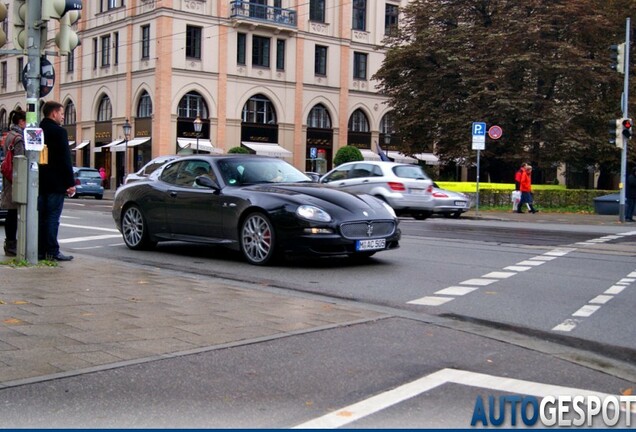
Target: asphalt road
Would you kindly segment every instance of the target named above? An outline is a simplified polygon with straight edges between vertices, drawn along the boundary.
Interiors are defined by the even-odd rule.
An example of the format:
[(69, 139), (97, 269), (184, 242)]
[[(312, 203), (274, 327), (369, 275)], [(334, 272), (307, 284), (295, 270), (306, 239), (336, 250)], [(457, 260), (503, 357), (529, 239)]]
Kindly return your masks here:
[[(292, 261), (272, 268), (249, 267), (238, 255), (213, 247), (168, 243), (151, 252), (129, 251), (114, 230), (107, 201), (77, 200), (66, 205), (61, 233), (63, 251), (90, 254), (226, 280), (244, 286), (342, 302), (387, 313), (389, 318), (328, 330), (113, 369), (2, 390), (0, 411), (5, 427), (184, 427), (217, 428), (287, 428), (297, 426), (375, 428), (469, 428), (477, 397), (512, 394), (582, 394), (590, 391), (611, 394), (632, 393), (636, 379), (635, 334), (631, 319), (636, 293), (630, 274), (635, 271), (634, 252), (621, 247), (626, 237), (594, 241), (626, 230), (622, 227), (514, 226), (507, 222), (433, 219), (403, 222), (404, 238), (400, 250), (381, 253), (365, 264), (340, 259)], [(613, 287), (623, 287), (608, 302), (591, 302)], [(589, 306), (599, 306), (592, 315), (572, 315)]]

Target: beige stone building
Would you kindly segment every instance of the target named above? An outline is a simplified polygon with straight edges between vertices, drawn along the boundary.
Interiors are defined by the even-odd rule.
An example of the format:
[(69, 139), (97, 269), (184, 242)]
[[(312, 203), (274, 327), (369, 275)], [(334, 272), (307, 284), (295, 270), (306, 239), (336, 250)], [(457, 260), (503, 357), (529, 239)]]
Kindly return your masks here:
[[(83, 2), (82, 18), (76, 25), (82, 43), (67, 57), (48, 56), (56, 71), (55, 89), (44, 99), (58, 100), (66, 107), (65, 126), (68, 130), (76, 165), (107, 168), (111, 187), (120, 183), (126, 164), (126, 172), (134, 171), (152, 158), (160, 155), (193, 152), (225, 153), (232, 147), (243, 146), (256, 153), (283, 157), (301, 170), (324, 172), (331, 167), (336, 150), (348, 144), (358, 146), (367, 158), (377, 158), (378, 141), (384, 147), (391, 130), (390, 111), (371, 78), (384, 60), (383, 38), (398, 22), (399, 11), (409, 0), (91, 0)], [(17, 56), (1, 56), (0, 61), (0, 126), (6, 130), (9, 111), (25, 104), (25, 95), (20, 72), (28, 59)], [(202, 130), (197, 139), (193, 124), (197, 116), (202, 120)], [(133, 128), (129, 140), (124, 135), (123, 126), (127, 119)], [(49, 50), (53, 50), (54, 29), (49, 29)]]

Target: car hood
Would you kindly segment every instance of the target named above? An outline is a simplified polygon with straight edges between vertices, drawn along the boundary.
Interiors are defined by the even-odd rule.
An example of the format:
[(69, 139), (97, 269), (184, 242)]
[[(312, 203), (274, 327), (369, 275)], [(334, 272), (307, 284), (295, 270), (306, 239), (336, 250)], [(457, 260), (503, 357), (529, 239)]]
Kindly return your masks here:
[(355, 194), (316, 183), (283, 183), (281, 184), (256, 185), (245, 188), (249, 190), (256, 190), (262, 193), (269, 193), (274, 194), (280, 197), (286, 197), (288, 201), (292, 202), (299, 205), (304, 204), (311, 204), (319, 207), (327, 211), (339, 210), (358, 215), (362, 218), (369, 217), (392, 217), (382, 202), (373, 196), (365, 194)]

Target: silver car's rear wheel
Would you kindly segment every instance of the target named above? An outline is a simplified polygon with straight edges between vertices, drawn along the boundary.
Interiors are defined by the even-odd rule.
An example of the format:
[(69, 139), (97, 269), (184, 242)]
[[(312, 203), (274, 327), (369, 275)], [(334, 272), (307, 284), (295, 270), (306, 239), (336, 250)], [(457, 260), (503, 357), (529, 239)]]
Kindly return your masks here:
[(125, 209), (122, 217), (121, 228), (124, 241), (127, 246), (131, 249), (138, 250), (151, 248), (155, 246), (156, 242), (151, 241), (150, 238), (146, 222), (142, 212), (138, 207), (133, 205)]
[(257, 265), (263, 265), (267, 264), (273, 260), (275, 253), (275, 235), (272, 223), (267, 216), (259, 212), (255, 212), (246, 217), (241, 227), (240, 236), (241, 251), (248, 262)]

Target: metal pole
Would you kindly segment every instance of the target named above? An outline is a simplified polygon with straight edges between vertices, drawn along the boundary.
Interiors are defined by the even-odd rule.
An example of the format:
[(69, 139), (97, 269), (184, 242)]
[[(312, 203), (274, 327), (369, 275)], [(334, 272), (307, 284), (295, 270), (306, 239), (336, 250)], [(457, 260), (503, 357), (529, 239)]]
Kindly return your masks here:
[(480, 150), (477, 150), (477, 163), (476, 184), (476, 215), (479, 216), (479, 191), (480, 171)]
[[(38, 127), (40, 116), (39, 104), (41, 68), (40, 61), (41, 49), (40, 44), (42, 31), (46, 32), (46, 26), (42, 26), (41, 15), (41, 0), (26, 0), (27, 8), (26, 26), (27, 30), (27, 51), (29, 67), (27, 75), (27, 92), (26, 96), (27, 116), (26, 122), (28, 127)], [(26, 238), (24, 256), (18, 251), (19, 259), (25, 258), (29, 263), (34, 264), (38, 262), (38, 215), (37, 206), (39, 183), (39, 151), (26, 151), (27, 161), (27, 193), (26, 216)]]
[[(629, 83), (630, 55), (630, 35), (631, 29), (630, 20), (629, 16), (626, 20), (626, 35), (625, 42), (624, 65), (624, 87), (622, 103), (622, 118), (628, 118)], [(621, 168), (620, 177), (619, 214), (619, 218), (620, 222), (625, 222), (625, 206), (626, 192), (625, 194), (627, 175), (627, 153), (628, 139), (624, 136), (622, 136)]]
[(125, 184), (125, 181), (127, 169), (128, 151), (128, 136), (129, 135), (125, 134), (125, 144), (124, 163), (123, 176), (121, 185)]

